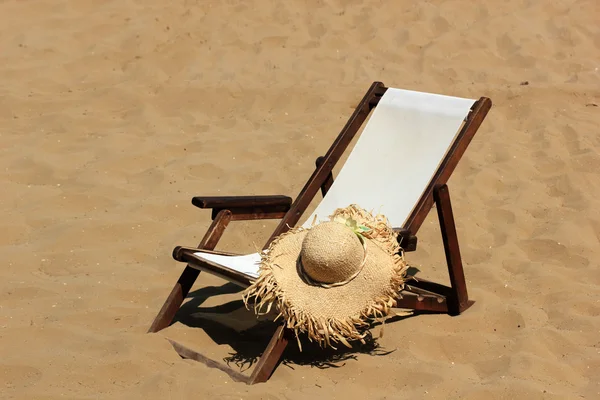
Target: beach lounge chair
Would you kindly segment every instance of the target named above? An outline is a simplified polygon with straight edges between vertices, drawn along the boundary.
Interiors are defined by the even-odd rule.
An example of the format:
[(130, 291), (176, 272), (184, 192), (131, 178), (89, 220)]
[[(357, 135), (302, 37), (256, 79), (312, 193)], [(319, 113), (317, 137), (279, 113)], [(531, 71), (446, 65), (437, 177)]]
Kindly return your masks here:
[[(173, 257), (187, 265), (149, 330), (154, 333), (169, 326), (200, 272), (206, 271), (246, 288), (257, 275), (260, 254), (238, 255), (213, 251), (229, 222), (237, 220), (282, 219), (264, 248), (276, 237), (298, 223), (320, 188), (323, 198), (311, 215), (303, 219), (308, 227), (316, 216), (324, 219), (336, 209), (353, 203), (385, 215), (396, 229), (400, 244), (404, 251), (414, 251), (417, 244), (416, 234), (432, 207), (436, 205), (450, 279), (450, 286), (414, 278), (409, 280), (397, 307), (459, 315), (474, 303), (468, 296), (448, 188), (446, 183), (492, 105), (491, 100), (485, 97), (475, 100), (390, 88), (379, 82), (374, 82), (326, 154), (316, 160), (316, 168), (295, 200), (285, 196), (196, 197), (191, 202), (199, 208), (212, 209), (212, 223), (197, 248), (175, 247)], [(279, 326), (249, 377), (172, 340), (173, 348), (183, 357), (197, 360), (226, 372), (235, 380), (252, 384), (268, 380), (278, 363), (291, 335), (283, 326)], [(368, 121), (334, 182), (332, 170), (369, 115)], [(372, 168), (377, 168), (377, 174), (371, 174)]]

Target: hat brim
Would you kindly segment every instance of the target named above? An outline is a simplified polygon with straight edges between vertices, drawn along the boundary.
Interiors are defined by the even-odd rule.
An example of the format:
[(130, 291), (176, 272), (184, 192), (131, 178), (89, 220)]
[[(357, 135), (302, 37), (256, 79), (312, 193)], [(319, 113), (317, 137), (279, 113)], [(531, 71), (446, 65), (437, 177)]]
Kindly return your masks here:
[(310, 340), (314, 340), (324, 345), (332, 346), (332, 342), (341, 342), (350, 348), (349, 341), (362, 340), (365, 335), (364, 328), (368, 326), (368, 320), (385, 317), (394, 306), (404, 283), (406, 264), (403, 259), (386, 245), (389, 241), (365, 238), (366, 248), (366, 261), (360, 273), (346, 284), (327, 288), (307, 282), (298, 271), (298, 263), (303, 241), (308, 231), (299, 227), (279, 236), (272, 244), (263, 257), (259, 277), (248, 290), (245, 297), (255, 296), (259, 299), (255, 306), (258, 312), (265, 307), (269, 310), (275, 302), (288, 328), (307, 333)]

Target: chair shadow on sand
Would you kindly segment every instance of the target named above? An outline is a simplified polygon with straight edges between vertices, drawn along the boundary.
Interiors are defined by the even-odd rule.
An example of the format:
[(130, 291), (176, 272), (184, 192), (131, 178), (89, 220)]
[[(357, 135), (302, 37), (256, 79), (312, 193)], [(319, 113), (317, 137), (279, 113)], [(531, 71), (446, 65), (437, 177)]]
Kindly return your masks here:
[[(189, 293), (187, 297), (188, 301), (180, 308), (173, 322), (178, 322), (189, 327), (204, 330), (209, 337), (216, 343), (220, 345), (228, 345), (232, 347), (233, 353), (223, 359), (227, 365), (231, 367), (236, 366), (242, 372), (251, 368), (266, 348), (280, 321), (273, 322), (274, 314), (257, 318), (254, 313), (246, 308), (242, 300), (237, 300), (213, 307), (200, 307), (210, 297), (221, 295), (238, 293), (243, 290), (238, 285), (227, 283), (219, 287), (215, 286), (205, 287)], [(359, 342), (351, 343), (352, 349), (340, 344), (336, 349), (319, 347), (319, 345), (302, 338), (302, 352), (296, 343), (287, 347), (283, 355), (281, 363), (293, 369), (293, 365), (308, 365), (319, 368), (335, 368), (343, 366), (347, 360), (356, 360), (358, 354), (367, 354), (373, 356), (383, 356), (393, 353), (395, 349), (389, 350), (383, 349), (372, 336), (368, 335), (364, 344)], [(409, 315), (397, 316), (389, 318), (386, 323), (395, 322), (428, 312), (415, 312)], [(374, 322), (373, 327), (380, 324)]]

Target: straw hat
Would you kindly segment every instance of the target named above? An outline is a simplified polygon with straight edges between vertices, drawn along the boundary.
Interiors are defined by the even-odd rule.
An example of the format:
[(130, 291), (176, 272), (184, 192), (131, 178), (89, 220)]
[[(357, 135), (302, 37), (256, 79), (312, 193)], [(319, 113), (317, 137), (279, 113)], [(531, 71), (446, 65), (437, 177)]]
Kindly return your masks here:
[(297, 338), (300, 332), (306, 333), (310, 340), (326, 346), (340, 342), (351, 348), (349, 341), (358, 340), (363, 341), (370, 319), (383, 319), (394, 305), (404, 285), (406, 266), (396, 236), (386, 218), (381, 215), (374, 216), (355, 205), (336, 210), (329, 220), (307, 229), (295, 228), (277, 237), (262, 255), (259, 276), (243, 294), (246, 305), (251, 297), (256, 297), (255, 312), (259, 314), (268, 313), (274, 304), (277, 308), (287, 327), (295, 331)]

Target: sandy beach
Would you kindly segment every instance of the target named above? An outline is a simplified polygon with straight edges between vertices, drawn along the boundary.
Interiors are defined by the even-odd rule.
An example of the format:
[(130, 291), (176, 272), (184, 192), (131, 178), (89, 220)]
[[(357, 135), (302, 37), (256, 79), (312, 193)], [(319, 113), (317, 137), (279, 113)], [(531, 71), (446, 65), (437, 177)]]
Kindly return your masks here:
[[(600, 94), (600, 9), (596, 1), (359, 1), (251, 2), (123, 0), (119, 1), (0, 1), (0, 205), (3, 221), (0, 238), (0, 398), (5, 399), (360, 399), (600, 399)], [(324, 154), (373, 80), (394, 87), (469, 98), (490, 97), (495, 104), (449, 182), (470, 295), (477, 303), (461, 316), (421, 315), (386, 324), (377, 348), (329, 359), (315, 350), (303, 355), (292, 349), (268, 383), (251, 386), (233, 382), (224, 372), (178, 357), (165, 337), (176, 337), (209, 356), (247, 373), (248, 360), (261, 354), (272, 327), (244, 309), (238, 288), (203, 273), (174, 325), (154, 335), (146, 332), (184, 267), (170, 256), (175, 245), (196, 246), (210, 223), (210, 212), (192, 207), (192, 196), (284, 194), (295, 198), (314, 168), (315, 157)], [(436, 212), (432, 212), (419, 232), (419, 250), (406, 256), (426, 278), (448, 281)], [(278, 221), (232, 222), (218, 249), (246, 253), (260, 249)]]

